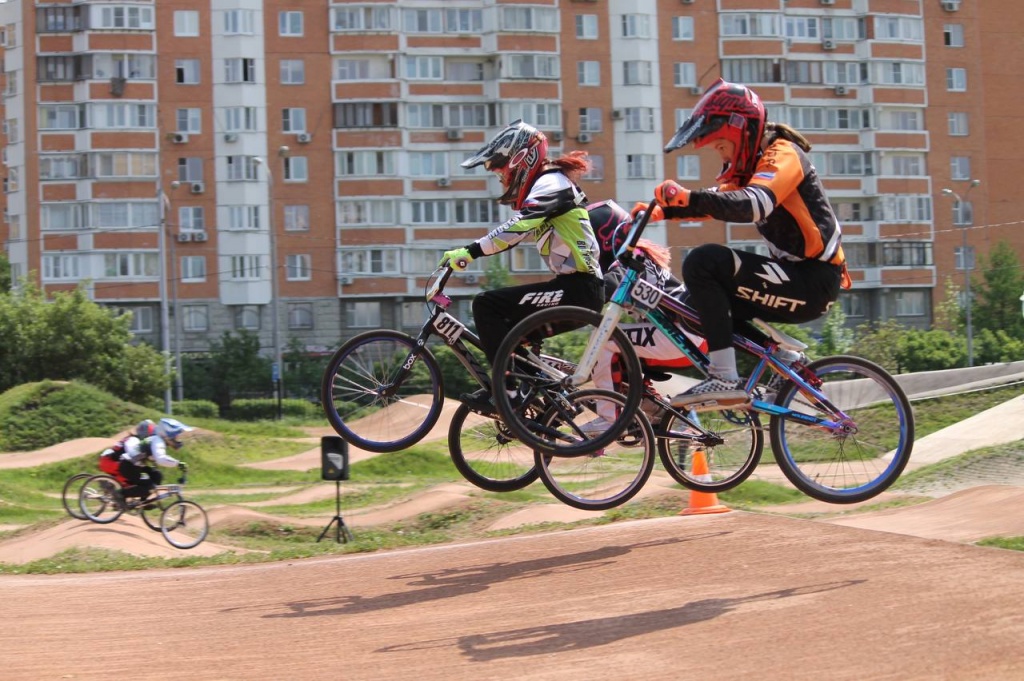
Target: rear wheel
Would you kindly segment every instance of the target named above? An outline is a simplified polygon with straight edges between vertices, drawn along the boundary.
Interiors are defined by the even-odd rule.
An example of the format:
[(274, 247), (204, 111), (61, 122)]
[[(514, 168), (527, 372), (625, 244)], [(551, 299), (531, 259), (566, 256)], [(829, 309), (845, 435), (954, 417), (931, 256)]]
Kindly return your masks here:
[(125, 510), (121, 485), (116, 479), (108, 475), (95, 475), (89, 477), (81, 487), (79, 498), (81, 512), (87, 519), (100, 524), (112, 523), (120, 517)]
[(181, 500), (173, 503), (164, 510), (160, 518), (160, 530), (167, 541), (172, 545), (178, 548), (187, 549), (195, 547), (207, 537), (209, 530), (208, 518), (204, 509), (198, 503), (188, 500)]
[(534, 464), (533, 452), (516, 439), (499, 419), (486, 417), (475, 414), (465, 405), (460, 405), (453, 416), (449, 431), (449, 450), (453, 463), (466, 480), (485, 490), (495, 492), (507, 492), (521, 489), (536, 481), (538, 474)]
[(63, 506), (66, 512), (72, 517), (76, 519), (83, 520), (87, 519), (86, 515), (82, 512), (79, 500), (82, 487), (86, 480), (93, 476), (89, 473), (80, 473), (70, 477), (66, 482), (63, 488), (61, 497)]
[(155, 531), (161, 531), (160, 521), (163, 511), (175, 502), (182, 500), (181, 494), (173, 493), (145, 503), (139, 507), (142, 520), (149, 528)]
[(732, 489), (747, 479), (757, 467), (763, 452), (764, 436), (758, 414), (745, 410), (720, 410), (693, 414), (692, 418), (701, 429), (694, 428), (683, 419), (670, 411), (665, 413), (658, 430), (659, 455), (664, 467), (671, 477), (690, 490), (717, 494)]

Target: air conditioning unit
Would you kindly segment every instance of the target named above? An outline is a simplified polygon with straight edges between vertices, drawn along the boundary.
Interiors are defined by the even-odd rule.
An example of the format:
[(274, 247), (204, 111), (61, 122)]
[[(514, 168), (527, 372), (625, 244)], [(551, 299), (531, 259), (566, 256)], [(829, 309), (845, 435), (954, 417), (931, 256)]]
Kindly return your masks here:
[(299, 143), (306, 144), (312, 141), (312, 134), (307, 132), (301, 132), (296, 134), (296, 141)]
[(833, 5), (835, 4), (835, 0), (820, 0), (820, 4), (823, 5)]
[(224, 136), (224, 141), (228, 143), (238, 142), (239, 137), (237, 133), (226, 133)]
[(464, 279), (465, 283), (473, 285), (478, 284), (479, 280), (479, 275), (475, 274), (467, 274)]
[(836, 50), (836, 44), (835, 40), (831, 39), (826, 39), (822, 41), (822, 48), (827, 51)]
[(205, 184), (202, 182), (192, 182), (190, 185), (190, 190), (192, 194), (200, 194), (204, 193), (205, 189)]
[(623, 118), (624, 114), (623, 109), (613, 109), (611, 112), (612, 119), (618, 120)]
[(834, 89), (834, 93), (838, 96), (843, 96), (847, 95), (849, 91), (846, 85), (836, 85)]
[(454, 128), (446, 130), (446, 135), (448, 140), (462, 140), (464, 136), (463, 130)]
[(945, 11), (952, 12), (958, 11), (960, 7), (960, 0), (942, 0), (942, 7)]
[(171, 137), (171, 142), (178, 144), (183, 144), (189, 142), (189, 135), (186, 133), (174, 133)]
[(588, 132), (582, 132), (577, 135), (577, 141), (580, 143), (588, 143), (592, 141), (592, 135)]
[(179, 243), (183, 243), (191, 241), (191, 234), (188, 232), (180, 232), (177, 236), (177, 240)]
[(338, 279), (341, 286), (351, 285), (354, 281), (353, 277), (346, 275), (340, 275)]
[(689, 91), (691, 95), (699, 96), (703, 94), (703, 89), (699, 86), (692, 86)]
[(451, 179), (447, 177), (442, 177), (437, 179), (437, 187), (447, 187), (451, 186)]
[(192, 234), (192, 240), (196, 242), (206, 242), (208, 239), (208, 234), (204, 231), (199, 231)]

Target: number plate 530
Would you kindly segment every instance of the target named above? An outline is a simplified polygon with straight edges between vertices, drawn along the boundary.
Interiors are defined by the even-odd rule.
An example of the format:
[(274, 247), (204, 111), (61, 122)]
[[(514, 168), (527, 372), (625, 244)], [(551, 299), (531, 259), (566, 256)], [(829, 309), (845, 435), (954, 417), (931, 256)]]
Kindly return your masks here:
[(657, 306), (664, 294), (659, 288), (642, 279), (638, 279), (631, 291), (631, 296), (634, 302), (640, 306), (645, 308), (652, 309)]
[(438, 334), (444, 338), (449, 345), (454, 344), (458, 339), (466, 327), (459, 321), (448, 313), (443, 313), (434, 321), (433, 325)]

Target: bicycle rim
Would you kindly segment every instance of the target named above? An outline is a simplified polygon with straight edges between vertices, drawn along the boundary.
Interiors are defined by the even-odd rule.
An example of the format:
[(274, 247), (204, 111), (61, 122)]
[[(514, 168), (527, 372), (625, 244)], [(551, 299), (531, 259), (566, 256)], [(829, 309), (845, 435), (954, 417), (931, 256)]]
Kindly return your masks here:
[(475, 414), (462, 404), (454, 413), (449, 430), (449, 450), (453, 463), (466, 480), (486, 491), (507, 492), (522, 489), (536, 480), (538, 475), (534, 463), (533, 452), (516, 440), (501, 421)]
[[(914, 417), (909, 401), (897, 382), (882, 367), (858, 357), (834, 356), (820, 359), (810, 364), (808, 368), (822, 380), (820, 391), (849, 419), (831, 429), (804, 425), (793, 419), (773, 415), (770, 422), (771, 443), (777, 463), (789, 480), (799, 489), (813, 498), (832, 503), (853, 503), (872, 498), (889, 487), (900, 475), (910, 458), (914, 439)], [(827, 412), (790, 382), (779, 394), (776, 404), (815, 417), (836, 420), (838, 415)]]
[(81, 513), (91, 521), (101, 524), (107, 524), (113, 522), (122, 515), (124, 511), (117, 503), (116, 494), (121, 485), (110, 475), (96, 475), (87, 479), (81, 489), (79, 498)]
[(160, 519), (164, 510), (173, 503), (183, 498), (177, 494), (173, 494), (161, 499), (155, 500), (146, 505), (140, 506), (139, 511), (140, 516), (145, 524), (151, 529), (155, 531), (161, 531)]
[[(631, 423), (616, 441), (594, 453), (575, 456), (557, 456), (538, 451), (535, 455), (535, 463), (540, 477), (547, 489), (560, 501), (576, 508), (598, 511), (617, 507), (635, 496), (647, 481), (653, 469), (655, 445), (654, 433), (645, 415), (637, 409)], [(612, 402), (621, 407), (625, 399), (615, 392), (596, 390), (583, 390), (572, 394), (569, 399), (575, 404), (582, 406), (587, 413), (594, 413), (598, 402), (604, 400)], [(557, 414), (553, 409), (542, 418), (546, 423), (557, 418)]]
[(82, 511), (80, 505), (80, 494), (85, 481), (92, 477), (92, 474), (86, 473), (80, 473), (73, 476), (67, 480), (62, 491), (62, 505), (66, 512), (72, 517), (79, 520), (84, 520), (88, 518)]
[[(702, 434), (673, 413), (667, 411), (657, 431), (659, 455), (663, 466), (672, 478), (689, 489), (702, 492), (717, 493), (731, 490), (747, 479), (757, 467), (763, 451), (764, 435), (758, 414), (745, 410), (706, 411), (691, 416), (705, 433), (723, 440), (720, 444), (705, 445), (694, 439)], [(707, 473), (701, 473), (701, 465), (695, 465), (695, 458), (703, 455)]]
[[(341, 347), (332, 358), (322, 379), (321, 396), (325, 413), (335, 431), (354, 446), (373, 452), (393, 452), (409, 447), (422, 439), (438, 421), (443, 401), (441, 372), (433, 357), (424, 348), (417, 348), (415, 339), (399, 332), (380, 330), (356, 336)], [(403, 366), (414, 349), (420, 352), (411, 367), (411, 372), (397, 385), (396, 380), (405, 370)]]
[(203, 508), (196, 503), (188, 500), (181, 500), (170, 505), (161, 513), (160, 529), (166, 540), (173, 546), (184, 549), (192, 548), (202, 542), (207, 536), (209, 529), (208, 518)]

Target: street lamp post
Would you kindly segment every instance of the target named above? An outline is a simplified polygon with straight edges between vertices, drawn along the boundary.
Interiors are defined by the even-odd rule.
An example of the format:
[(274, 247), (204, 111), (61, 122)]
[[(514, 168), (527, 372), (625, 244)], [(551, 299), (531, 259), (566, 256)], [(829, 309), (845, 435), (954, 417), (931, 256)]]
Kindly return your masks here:
[[(267, 178), (268, 192), (268, 221), (270, 261), (271, 297), (270, 307), (272, 318), (272, 340), (274, 355), (274, 364), (272, 376), (278, 401), (278, 419), (282, 416), (281, 402), (283, 398), (283, 366), (280, 339), (280, 323), (278, 309), (279, 292), (278, 288), (276, 234), (274, 215), (274, 185), (273, 174), (266, 160), (260, 157), (254, 157), (254, 163), (263, 166)], [(278, 149), (278, 155), (283, 158), (287, 156), (289, 150), (287, 146), (283, 146)]]
[[(173, 311), (174, 321), (172, 331), (175, 360), (175, 386), (176, 398), (179, 402), (184, 400), (180, 331), (181, 319), (178, 295), (178, 281), (181, 275), (178, 261), (176, 255), (176, 238), (170, 238), (171, 260), (171, 307)], [(180, 186), (181, 182), (176, 180), (171, 183), (172, 193)], [(167, 203), (166, 211), (170, 213), (170, 200), (165, 196)]]
[(966, 338), (967, 342), (968, 367), (972, 367), (974, 358), (973, 349), (973, 338), (971, 276), (970, 260), (968, 256), (968, 231), (973, 225), (973, 212), (967, 200), (972, 189), (980, 184), (980, 180), (972, 179), (962, 199), (956, 192), (948, 188), (941, 189), (942, 194), (953, 197), (955, 202), (953, 208), (953, 225), (957, 225), (957, 217), (963, 215), (963, 205), (968, 208), (964, 223), (961, 227), (962, 231), (961, 261), (964, 271), (965, 305)]
[[(168, 266), (166, 228), (167, 224), (168, 198), (163, 189), (162, 183), (158, 183), (157, 195), (159, 202), (159, 219), (158, 248), (160, 256), (160, 274), (159, 287), (161, 322), (161, 342), (165, 363), (165, 373), (169, 376), (171, 372), (170, 334), (169, 309), (167, 296), (168, 284)], [(169, 415), (173, 414), (172, 394), (170, 384), (167, 384), (164, 395), (164, 411)]]

